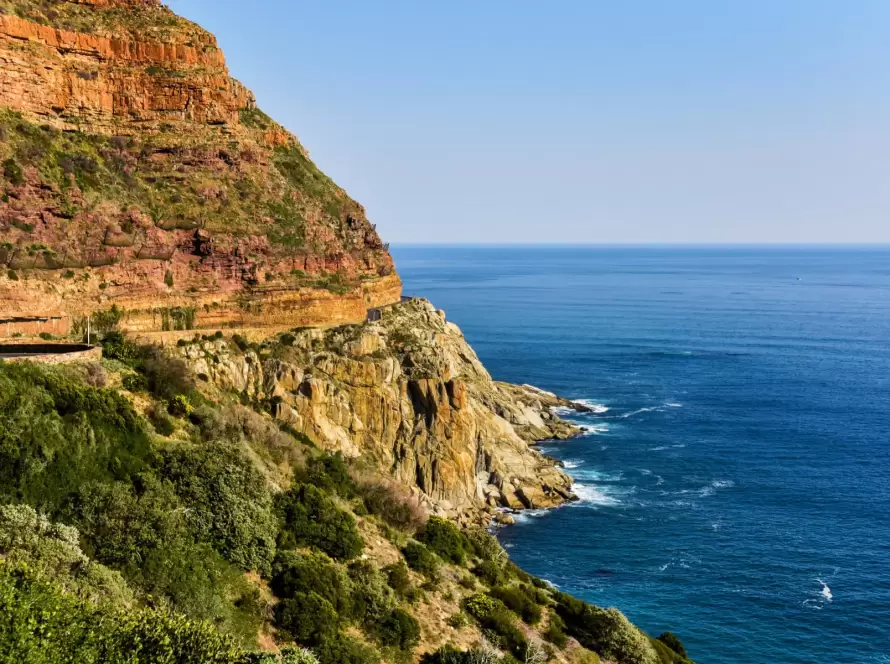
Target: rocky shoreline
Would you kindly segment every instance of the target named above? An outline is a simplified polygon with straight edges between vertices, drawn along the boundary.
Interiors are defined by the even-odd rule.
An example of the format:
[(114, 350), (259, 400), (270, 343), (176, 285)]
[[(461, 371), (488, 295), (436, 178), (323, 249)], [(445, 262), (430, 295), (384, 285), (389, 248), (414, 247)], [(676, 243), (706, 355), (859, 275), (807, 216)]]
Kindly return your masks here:
[(568, 439), (582, 431), (551, 412), (557, 406), (585, 412), (585, 407), (529, 385), (516, 385), (492, 380), (459, 329), (428, 301), (420, 299), (387, 308), (379, 321), (327, 329), (300, 328), (257, 345), (217, 338), (180, 343), (178, 354), (214, 389), (237, 394), (242, 401), (265, 404), (273, 416), (322, 448), (369, 461), (377, 470), (410, 488), (432, 513), (461, 521), (488, 522), (499, 507), (518, 510), (551, 507), (577, 499), (571, 491), (572, 479), (534, 446), (538, 441)]

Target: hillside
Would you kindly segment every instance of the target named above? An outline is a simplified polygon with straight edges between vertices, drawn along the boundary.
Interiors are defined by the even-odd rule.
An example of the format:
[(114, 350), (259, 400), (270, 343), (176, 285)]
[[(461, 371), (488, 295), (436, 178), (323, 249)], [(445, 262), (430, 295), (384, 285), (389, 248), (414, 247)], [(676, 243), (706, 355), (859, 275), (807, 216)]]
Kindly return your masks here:
[(150, 330), (359, 321), (368, 307), (398, 301), (401, 288), (388, 251), (361, 207), (316, 167), (298, 140), (258, 109), (252, 94), (230, 76), (214, 37), (157, 2), (134, 0), (32, 2), (3, 0), (0, 9), (0, 169), (3, 176), (0, 215), (0, 320), (56, 316), (65, 330), (76, 326), (90, 313), (118, 305), (125, 330)]
[[(105, 338), (103, 364), (49, 367), (24, 362), (0, 364), (0, 636), (0, 661), (221, 663), (288, 662), (331, 664), (494, 662), (593, 664), (600, 660), (622, 664), (686, 663), (674, 636), (649, 639), (614, 609), (604, 610), (573, 599), (514, 566), (493, 536), (478, 526), (457, 527), (452, 520), (428, 515), (429, 498), (382, 473), (372, 457), (345, 458), (322, 450), (307, 436), (261, 411), (277, 402), (249, 401), (234, 391), (221, 391), (158, 347), (135, 345), (116, 333)], [(245, 351), (245, 357), (272, 357), (293, 349), (290, 336)], [(206, 350), (223, 341), (215, 335), (181, 348)]]
[(584, 408), (535, 388), (493, 381), (457, 327), (425, 299), (403, 300), (391, 257), (359, 205), (316, 168), (297, 139), (257, 109), (249, 91), (230, 77), (214, 37), (154, 0), (0, 0), (0, 261), (0, 329), (5, 336), (81, 340), (87, 324), (103, 356), (59, 366), (0, 360), (0, 660), (31, 663), (324, 664), (545, 664), (690, 664), (674, 634), (650, 638), (617, 611), (583, 603), (514, 566), (488, 527), (519, 509), (553, 507), (575, 499), (568, 476), (534, 447), (538, 440), (568, 438), (579, 430), (554, 414), (554, 408)]

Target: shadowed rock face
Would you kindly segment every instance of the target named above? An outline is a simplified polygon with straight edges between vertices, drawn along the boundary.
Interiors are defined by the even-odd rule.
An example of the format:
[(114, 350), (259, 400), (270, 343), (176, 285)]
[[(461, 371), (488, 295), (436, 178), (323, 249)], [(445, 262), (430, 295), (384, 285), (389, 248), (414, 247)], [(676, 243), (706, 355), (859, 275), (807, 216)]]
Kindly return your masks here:
[(472, 515), (496, 506), (520, 508), (552, 506), (571, 499), (571, 480), (531, 446), (536, 440), (574, 436), (579, 430), (551, 415), (549, 407), (571, 403), (530, 388), (493, 382), (458, 328), (426, 301), (418, 300), (384, 310), (381, 321), (357, 326), (295, 332), (292, 346), (277, 345), (243, 353), (224, 341), (203, 342), (180, 349), (197, 373), (206, 375), (212, 384), (269, 406), (275, 417), (310, 437), (320, 447), (371, 460), (380, 469), (421, 493), (435, 511), (449, 516)]
[(256, 108), (253, 94), (230, 76), (215, 37), (153, 0), (103, 0), (47, 2), (0, 0), (0, 188), (0, 314), (18, 315), (63, 312), (75, 318), (116, 305), (125, 311), (122, 327), (136, 331), (181, 326), (183, 314), (193, 327), (322, 323), (361, 319), (366, 308), (398, 300), (401, 288), (390, 255), (359, 204), (316, 168), (295, 137)]

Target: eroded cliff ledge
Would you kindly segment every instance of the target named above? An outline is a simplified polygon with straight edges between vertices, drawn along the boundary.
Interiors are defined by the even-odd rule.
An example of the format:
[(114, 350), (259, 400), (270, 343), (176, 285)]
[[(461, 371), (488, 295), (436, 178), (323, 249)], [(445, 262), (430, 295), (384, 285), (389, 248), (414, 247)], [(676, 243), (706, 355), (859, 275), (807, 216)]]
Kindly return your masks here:
[(71, 323), (115, 305), (125, 313), (119, 324), (129, 330), (336, 323), (362, 320), (366, 308), (397, 301), (402, 290), (389, 254), (361, 207), (316, 167), (296, 138), (256, 108), (253, 95), (230, 75), (214, 36), (153, 0), (106, 0), (42, 2), (0, 0), (0, 251), (0, 320), (60, 316)]
[(241, 349), (225, 339), (196, 341), (178, 348), (195, 372), (218, 390), (238, 393), (243, 401), (264, 404), (278, 420), (309, 437), (317, 446), (363, 459), (420, 493), (436, 512), (450, 516), (476, 515), (496, 506), (525, 508), (553, 506), (572, 499), (570, 478), (532, 446), (536, 440), (570, 437), (579, 431), (549, 412), (556, 405), (579, 407), (542, 391), (493, 381), (457, 327), (425, 300), (416, 300), (384, 310), (380, 321), (328, 329), (295, 330), (276, 341)]

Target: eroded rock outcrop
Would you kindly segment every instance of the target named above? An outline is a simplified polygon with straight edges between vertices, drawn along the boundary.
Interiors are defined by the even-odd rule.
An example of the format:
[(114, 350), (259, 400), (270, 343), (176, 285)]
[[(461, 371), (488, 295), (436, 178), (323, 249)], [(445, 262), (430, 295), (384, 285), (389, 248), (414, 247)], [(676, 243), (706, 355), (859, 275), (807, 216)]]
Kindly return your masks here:
[(197, 373), (222, 390), (239, 393), (246, 400), (266, 405), (276, 417), (324, 448), (372, 461), (376, 467), (421, 492), (437, 512), (455, 516), (500, 506), (516, 508), (549, 507), (572, 499), (570, 478), (532, 446), (536, 440), (574, 436), (579, 430), (549, 412), (556, 405), (579, 407), (537, 389), (494, 382), (456, 326), (426, 300), (416, 300), (383, 310), (381, 321), (326, 330), (317, 329), (299, 330), (281, 337), (283, 342), (252, 347), (243, 352), (226, 340), (196, 342), (179, 349)]

